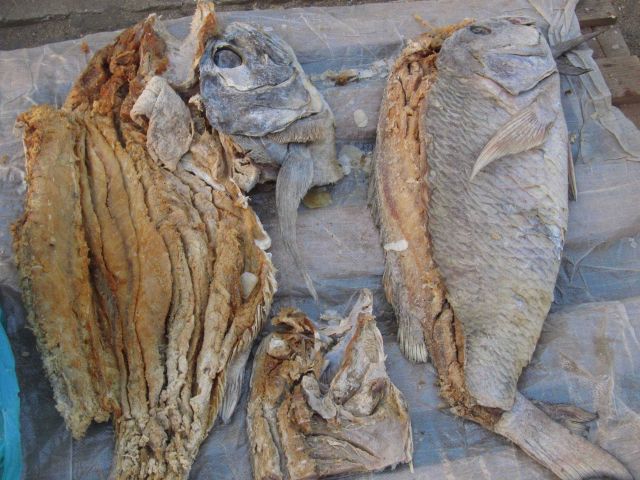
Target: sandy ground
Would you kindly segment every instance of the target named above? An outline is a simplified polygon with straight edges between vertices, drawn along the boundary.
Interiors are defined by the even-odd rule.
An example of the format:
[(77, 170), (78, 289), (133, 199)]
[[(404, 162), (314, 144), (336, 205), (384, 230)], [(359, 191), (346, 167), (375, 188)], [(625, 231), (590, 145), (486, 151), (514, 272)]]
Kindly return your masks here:
[(618, 8), (618, 25), (621, 29), (626, 42), (633, 55), (640, 55), (640, 0), (613, 0), (614, 5)]
[[(116, 30), (132, 24), (143, 18), (153, 11), (157, 12), (166, 18), (175, 18), (192, 14), (193, 8), (193, 0), (0, 0), (0, 51), (34, 46), (79, 37), (93, 32)], [(250, 0), (219, 0), (215, 2), (218, 10), (264, 8), (269, 5), (274, 8), (281, 8), (308, 5), (351, 5), (381, 0), (272, 0), (260, 1)], [(619, 19), (618, 23), (633, 54), (640, 55), (640, 0), (612, 0), (619, 12)]]

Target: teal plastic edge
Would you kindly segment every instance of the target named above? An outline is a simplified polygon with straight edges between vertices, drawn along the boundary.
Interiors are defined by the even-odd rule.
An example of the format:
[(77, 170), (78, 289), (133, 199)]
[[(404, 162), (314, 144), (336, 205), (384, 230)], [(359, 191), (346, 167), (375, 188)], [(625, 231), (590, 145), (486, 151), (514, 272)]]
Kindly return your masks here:
[(0, 307), (0, 428), (0, 479), (5, 480), (19, 480), (21, 476), (23, 467), (20, 428), (20, 407), (19, 390), (15, 368), (15, 361), (9, 340), (5, 330), (5, 321), (3, 312)]

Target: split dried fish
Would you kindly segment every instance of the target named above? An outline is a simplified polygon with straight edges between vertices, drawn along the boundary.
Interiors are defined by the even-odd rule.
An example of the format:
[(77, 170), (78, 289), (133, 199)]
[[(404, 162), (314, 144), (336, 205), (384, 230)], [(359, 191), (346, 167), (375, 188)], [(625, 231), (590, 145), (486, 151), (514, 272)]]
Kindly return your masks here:
[(596, 477), (631, 478), (625, 467), (605, 451), (554, 422), (516, 390), (518, 377), (530, 360), (553, 297), (567, 223), (569, 142), (560, 100), (560, 80), (553, 54), (545, 39), (528, 18), (505, 18), (457, 25), (421, 37), (407, 47), (397, 61), (389, 79), (381, 111), (371, 194), (384, 245), (404, 244), (404, 249), (385, 249), (385, 291), (398, 316), (400, 348), (409, 359), (423, 363), (429, 355), (438, 372), (442, 393), (457, 414), (475, 421), (508, 438), (564, 480)]
[(226, 27), (221, 37), (211, 40), (200, 62), (200, 89), (208, 119), (212, 127), (232, 137), (258, 166), (276, 166), (279, 170), (276, 183), (276, 203), (281, 233), (286, 247), (303, 276), (309, 292), (317, 299), (317, 295), (296, 243), (296, 229), (297, 209), (303, 197), (311, 187), (334, 183), (342, 177), (343, 173), (336, 156), (334, 118), (329, 106), (305, 75), (291, 47), (279, 38), (249, 24), (233, 23)]
[(386, 372), (382, 338), (372, 314), (372, 295), (364, 289), (349, 315), (336, 326), (319, 327), (301, 312), (294, 309), (284, 309), (271, 322), (279, 329), (261, 342), (254, 361), (247, 417), (247, 426), (251, 448), (253, 471), (255, 480), (304, 479), (376, 471), (412, 461), (413, 448), (410, 421), (406, 403), (400, 391), (393, 385)]
[(252, 343), (268, 314), (275, 289), (274, 269), (265, 250), (270, 240), (232, 177), (235, 154), (187, 105), (171, 85), (174, 81), (182, 86), (191, 83), (191, 73), (180, 64), (198, 65), (183, 52), (203, 52), (205, 41), (217, 31), (212, 4), (198, 3), (188, 46), (172, 48), (154, 15), (120, 34), (114, 42), (96, 53), (73, 87), (62, 109), (38, 105), (20, 116), (26, 151), (27, 192), (24, 215), (15, 227), (14, 244), (29, 321), (35, 333), (58, 408), (75, 438), (82, 437), (91, 422), (113, 419), (117, 436), (111, 478), (172, 479), (187, 478), (198, 449), (218, 417), (228, 420), (238, 400), (245, 365)]

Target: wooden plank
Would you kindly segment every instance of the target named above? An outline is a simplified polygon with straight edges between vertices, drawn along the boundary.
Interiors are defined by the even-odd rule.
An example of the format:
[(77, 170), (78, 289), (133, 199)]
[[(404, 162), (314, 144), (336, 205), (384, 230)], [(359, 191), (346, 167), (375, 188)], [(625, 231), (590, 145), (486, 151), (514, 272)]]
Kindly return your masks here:
[[(591, 39), (586, 43), (593, 52), (593, 57), (594, 59), (606, 57), (598, 41), (597, 37)], [(594, 28), (590, 27), (585, 27), (581, 29), (581, 33), (585, 34), (593, 32)]]
[(620, 109), (628, 119), (630, 119), (636, 126), (636, 127), (640, 128), (640, 103), (633, 103), (635, 104), (620, 105)]
[(576, 8), (576, 12), (581, 27), (594, 27), (614, 24), (617, 20), (617, 11), (610, 1), (606, 0), (582, 0)]
[(608, 57), (619, 57), (630, 56), (631, 53), (620, 30), (617, 26), (610, 26), (606, 27), (597, 27), (593, 30), (599, 30), (603, 31), (593, 40), (596, 40), (605, 56)]
[(626, 57), (600, 58), (596, 61), (611, 92), (612, 96), (612, 103), (615, 105), (620, 105), (640, 102), (640, 59), (636, 56), (628, 56)]

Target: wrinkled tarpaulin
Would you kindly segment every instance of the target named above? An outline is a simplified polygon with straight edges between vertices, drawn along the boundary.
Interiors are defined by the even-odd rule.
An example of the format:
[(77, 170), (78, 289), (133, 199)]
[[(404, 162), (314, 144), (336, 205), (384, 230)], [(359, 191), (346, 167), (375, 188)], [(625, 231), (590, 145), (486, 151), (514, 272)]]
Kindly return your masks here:
[[(595, 69), (588, 75), (564, 81), (564, 106), (572, 138), (580, 200), (572, 203), (565, 259), (558, 283), (556, 309), (546, 322), (534, 359), (521, 378), (520, 389), (530, 399), (559, 403), (570, 403), (600, 414), (588, 437), (613, 453), (640, 478), (640, 323), (640, 136), (638, 130), (611, 105), (609, 92), (587, 49), (570, 55), (574, 63)], [(273, 188), (266, 186), (252, 193), (252, 203), (273, 239), (273, 262), (279, 269), (279, 304), (295, 304), (313, 315), (328, 308), (344, 313), (356, 289), (367, 287), (375, 291), (379, 325), (385, 337), (389, 374), (408, 399), (413, 425), (415, 477), (406, 467), (379, 475), (375, 478), (552, 478), (550, 474), (507, 442), (480, 427), (449, 414), (439, 398), (432, 367), (411, 365), (400, 355), (395, 338), (395, 322), (381, 292), (382, 252), (366, 203), (366, 162), (356, 162), (351, 174), (331, 189), (333, 204), (318, 210), (301, 209), (298, 224), (299, 241), (321, 298), (319, 306), (307, 301), (302, 281), (288, 265), (277, 230)], [(0, 54), (0, 298), (7, 314), (22, 392), (22, 426), (27, 479), (106, 479), (114, 442), (110, 425), (94, 425), (82, 441), (73, 442), (55, 408), (31, 332), (25, 327), (11, 256), (9, 226), (21, 212), (24, 190), (22, 145), (12, 130), (16, 115), (36, 103), (61, 105), (71, 85), (93, 52), (113, 39), (115, 33), (100, 33), (84, 38), (92, 53), (83, 53), (82, 39)], [(225, 13), (218, 15), (223, 25), (232, 21), (251, 21), (279, 34), (293, 46), (303, 67), (314, 79), (335, 112), (339, 142), (371, 151), (387, 66), (398, 53), (403, 43), (423, 30), (414, 13), (436, 26), (451, 23), (466, 17), (524, 15), (547, 19), (552, 42), (578, 34), (578, 24), (573, 12), (574, 0), (429, 1), (408, 3)], [(193, 468), (192, 478), (250, 479), (245, 423), (246, 393), (230, 425), (214, 427)], [(323, 78), (323, 71), (359, 69), (361, 80), (339, 88)], [(189, 19), (170, 21), (170, 31), (186, 34)]]

